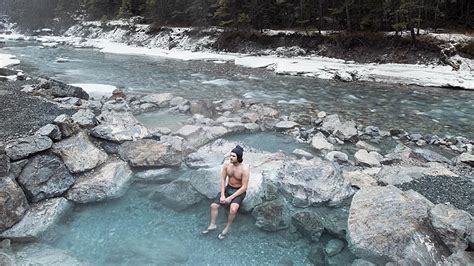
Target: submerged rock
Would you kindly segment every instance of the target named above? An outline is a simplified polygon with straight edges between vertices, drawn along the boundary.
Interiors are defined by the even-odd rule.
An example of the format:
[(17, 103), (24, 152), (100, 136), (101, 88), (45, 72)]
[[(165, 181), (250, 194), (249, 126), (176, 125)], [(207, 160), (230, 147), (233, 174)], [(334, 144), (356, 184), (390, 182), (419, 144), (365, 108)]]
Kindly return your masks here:
[(187, 209), (200, 202), (203, 198), (201, 194), (195, 190), (189, 181), (185, 180), (175, 180), (173, 182), (159, 186), (154, 192), (151, 196), (152, 199), (160, 203), (169, 208), (177, 211), (181, 211)]
[(27, 246), (23, 247), (19, 250), (15, 254), (17, 265), (42, 265), (59, 266), (64, 265), (73, 266), (77, 266), (88, 265), (83, 263), (77, 259), (67, 252), (59, 249), (56, 249), (48, 245), (44, 244), (32, 244)]
[(66, 198), (72, 201), (80, 203), (84, 203), (100, 201), (119, 197), (125, 194), (132, 181), (132, 172), (128, 165), (124, 161), (114, 159), (100, 167), (100, 168), (93, 172), (88, 172), (81, 175), (77, 178), (75, 183), (67, 193)]
[(32, 205), (20, 222), (19, 222), (9, 229), (0, 234), (0, 238), (6, 238), (18, 241), (34, 241), (49, 229), (55, 226), (63, 216), (73, 205), (64, 198), (55, 198), (51, 199), (48, 199)]
[(293, 226), (295, 226), (298, 231), (305, 237), (306, 237), (312, 241), (318, 242), (320, 237), (324, 230), (324, 226), (322, 225), (321, 220), (317, 215), (318, 214), (308, 211), (303, 211), (296, 213), (292, 216), (291, 221)]
[(255, 225), (259, 228), (266, 231), (276, 231), (288, 228), (290, 220), (290, 215), (289, 211), (286, 206), (282, 200), (273, 200), (275, 201), (266, 202), (254, 208), (252, 215), (256, 220)]
[(338, 239), (333, 239), (329, 240), (324, 249), (324, 250), (328, 257), (329, 256), (333, 256), (339, 253), (343, 250), (345, 245), (343, 241)]

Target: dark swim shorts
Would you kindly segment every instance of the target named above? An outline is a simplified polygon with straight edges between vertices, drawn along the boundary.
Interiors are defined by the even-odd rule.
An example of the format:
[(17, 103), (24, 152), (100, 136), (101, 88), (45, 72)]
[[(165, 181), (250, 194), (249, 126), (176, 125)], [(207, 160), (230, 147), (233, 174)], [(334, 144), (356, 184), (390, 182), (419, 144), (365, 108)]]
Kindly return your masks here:
[[(225, 197), (228, 197), (236, 192), (239, 188), (236, 188), (229, 185), (228, 184), (225, 188)], [(244, 199), (246, 195), (246, 192), (243, 193), (236, 197), (231, 201), (231, 204), (234, 203), (241, 205), (241, 204)], [(221, 204), (220, 202), (221, 192), (219, 192), (216, 197), (214, 201), (214, 202), (223, 206), (227, 204)]]

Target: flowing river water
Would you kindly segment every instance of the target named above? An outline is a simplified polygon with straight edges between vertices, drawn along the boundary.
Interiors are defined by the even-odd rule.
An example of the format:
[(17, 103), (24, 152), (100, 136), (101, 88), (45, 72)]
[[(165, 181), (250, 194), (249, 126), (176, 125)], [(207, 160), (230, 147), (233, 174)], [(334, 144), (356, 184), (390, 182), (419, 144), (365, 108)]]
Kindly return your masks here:
[[(348, 119), (354, 120), (366, 126), (373, 125), (386, 130), (392, 127), (402, 128), (411, 133), (433, 134), (474, 138), (474, 92), (468, 91), (393, 85), (376, 83), (346, 83), (309, 78), (276, 75), (268, 70), (243, 68), (227, 63), (173, 60), (154, 57), (105, 54), (97, 50), (68, 48), (44, 49), (32, 42), (7, 42), (3, 51), (16, 55), (21, 61), (20, 68), (32, 74), (50, 77), (69, 83), (96, 83), (113, 85), (132, 91), (147, 93), (166, 92), (189, 99), (209, 99), (214, 100), (239, 98), (273, 103), (285, 111), (323, 110), (329, 113), (337, 113)], [(219, 241), (216, 234), (202, 236), (198, 233), (208, 225), (209, 213), (207, 201), (187, 211), (177, 212), (164, 207), (150, 195), (154, 188), (161, 184), (151, 181), (136, 181), (123, 198), (105, 202), (75, 206), (73, 212), (64, 219), (61, 224), (41, 240), (55, 247), (69, 251), (81, 260), (94, 265), (148, 265), (152, 264), (167, 265), (183, 264), (188, 265), (310, 265), (307, 255), (314, 246), (324, 246), (331, 236), (323, 235), (319, 243), (312, 243), (302, 238), (296, 239), (284, 232), (267, 233), (256, 228), (251, 214), (239, 215), (226, 241)], [(255, 148), (273, 152), (279, 150), (289, 153), (294, 149), (304, 147), (286, 136), (268, 133), (260, 133), (250, 136), (231, 136), (226, 139), (241, 141)], [(179, 117), (162, 113), (141, 116), (140, 120), (147, 126), (167, 126), (174, 129), (179, 128)], [(331, 258), (329, 262), (335, 265), (348, 265), (355, 258), (346, 247), (343, 252)], [(174, 178), (185, 178), (193, 173), (187, 169), (177, 169), (168, 174)], [(218, 221), (221, 229), (226, 221), (222, 212)], [(67, 58), (66, 62), (58, 63), (57, 58)]]

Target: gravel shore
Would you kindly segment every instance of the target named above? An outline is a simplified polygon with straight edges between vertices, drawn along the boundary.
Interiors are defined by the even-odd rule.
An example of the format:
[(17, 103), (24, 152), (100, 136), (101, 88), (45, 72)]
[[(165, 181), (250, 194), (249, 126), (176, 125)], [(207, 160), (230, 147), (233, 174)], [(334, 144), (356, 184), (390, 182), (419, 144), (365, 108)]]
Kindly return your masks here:
[(31, 96), (31, 95), (21, 91), (23, 85), (27, 84), (27, 81), (0, 81), (0, 144), (3, 142), (21, 137), (32, 135), (36, 130), (45, 125), (52, 122), (58, 115), (65, 113), (71, 115), (75, 112), (74, 110), (61, 108), (57, 105), (46, 100), (39, 96)]

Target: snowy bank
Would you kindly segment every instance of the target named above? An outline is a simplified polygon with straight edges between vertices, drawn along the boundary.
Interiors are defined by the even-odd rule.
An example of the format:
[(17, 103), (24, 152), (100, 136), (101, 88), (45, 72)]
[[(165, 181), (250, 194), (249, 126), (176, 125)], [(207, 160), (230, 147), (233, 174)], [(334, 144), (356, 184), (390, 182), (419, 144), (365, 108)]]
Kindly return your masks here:
[(13, 65), (17, 65), (20, 64), (20, 60), (16, 59), (17, 58), (13, 55), (9, 54), (4, 54), (0, 53), (0, 68)]
[(86, 91), (90, 96), (99, 98), (103, 96), (108, 97), (112, 96), (112, 92), (118, 88), (112, 85), (101, 84), (87, 83), (77, 83), (75, 84), (70, 84), (70, 85), (79, 87)]
[[(459, 70), (455, 71), (449, 66), (431, 65), (395, 64), (361, 64), (337, 59), (315, 56), (295, 57), (261, 56), (238, 54), (220, 53), (210, 49), (215, 41), (220, 30), (212, 27), (199, 32), (207, 34), (190, 34), (194, 30), (190, 28), (168, 28), (153, 34), (148, 33), (148, 26), (141, 24), (132, 26), (122, 23), (109, 22), (107, 29), (102, 28), (98, 22), (86, 22), (70, 28), (63, 37), (42, 37), (37, 39), (44, 43), (66, 43), (75, 47), (90, 47), (97, 48), (106, 53), (112, 53), (163, 57), (172, 59), (187, 60), (200, 60), (213, 61), (217, 63), (228, 62), (233, 62), (237, 65), (253, 68), (267, 68), (279, 74), (300, 75), (325, 79), (334, 79), (348, 82), (353, 81), (371, 81), (411, 85), (460, 88), (474, 90), (474, 60), (458, 57), (454, 58), (461, 62)], [(446, 35), (440, 35), (436, 37), (461, 40), (462, 36)]]

